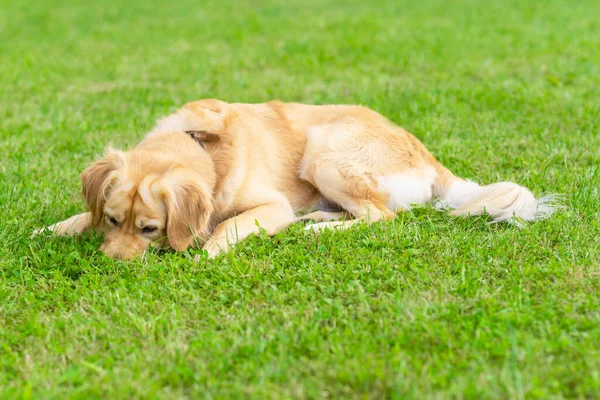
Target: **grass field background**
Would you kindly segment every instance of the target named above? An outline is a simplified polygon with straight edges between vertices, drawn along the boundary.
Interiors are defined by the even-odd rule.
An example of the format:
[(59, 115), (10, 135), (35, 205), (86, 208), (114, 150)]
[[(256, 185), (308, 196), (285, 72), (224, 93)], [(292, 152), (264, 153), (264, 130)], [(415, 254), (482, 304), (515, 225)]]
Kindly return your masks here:
[[(173, 397), (334, 398), (600, 398), (600, 194), (600, 1), (366, 1), (270, 0), (258, 2), (218, 1), (0, 1), (0, 398), (169, 398)], [(32, 230), (83, 211), (78, 174), (108, 143), (122, 148), (136, 143), (157, 119), (189, 101), (210, 96), (233, 102), (263, 102), (274, 98), (311, 103), (360, 103), (377, 110), (415, 134), (455, 174), (485, 183), (511, 179), (539, 193), (564, 193), (567, 210), (549, 220), (522, 229), (487, 223), (486, 218), (453, 219), (426, 206), (371, 227), (313, 236), (296, 226), (273, 238), (255, 237), (224, 257), (196, 264), (191, 260), (199, 251), (151, 254), (146, 260), (128, 263), (109, 260), (98, 251), (101, 237), (28, 239)]]

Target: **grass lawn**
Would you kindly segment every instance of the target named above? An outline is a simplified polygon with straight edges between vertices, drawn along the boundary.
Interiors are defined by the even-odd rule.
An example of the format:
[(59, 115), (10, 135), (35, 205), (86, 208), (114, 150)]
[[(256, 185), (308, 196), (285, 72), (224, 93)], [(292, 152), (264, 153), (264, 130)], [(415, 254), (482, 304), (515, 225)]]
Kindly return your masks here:
[[(5, 398), (406, 398), (600, 398), (600, 134), (600, 2), (596, 1), (361, 1), (328, 2), (319, 0), (213, 1), (22, 1), (0, 0), (0, 397)], [(189, 101), (211, 96), (232, 102), (263, 102), (274, 98), (311, 103), (361, 103), (378, 111), (415, 134), (446, 165), (458, 175), (484, 183), (513, 179), (538, 193), (565, 193), (566, 212), (521, 230), (479, 219), (453, 219), (428, 206), (400, 215), (390, 223), (313, 236), (296, 226), (273, 238), (255, 237), (215, 261), (192, 262), (198, 251), (151, 254), (146, 260), (128, 263), (109, 260), (98, 251), (101, 237), (28, 239), (32, 230), (83, 211), (78, 174), (108, 143), (118, 147), (135, 144), (158, 118)]]

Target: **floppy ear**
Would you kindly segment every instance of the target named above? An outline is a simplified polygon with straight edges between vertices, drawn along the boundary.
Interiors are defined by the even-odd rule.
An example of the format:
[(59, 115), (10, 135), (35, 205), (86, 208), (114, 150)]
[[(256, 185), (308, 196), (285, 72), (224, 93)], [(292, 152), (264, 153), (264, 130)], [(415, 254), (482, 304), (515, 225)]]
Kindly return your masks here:
[(104, 157), (85, 169), (81, 175), (83, 186), (83, 195), (87, 205), (92, 214), (92, 226), (97, 226), (100, 222), (102, 217), (104, 204), (106, 200), (107, 190), (110, 185), (109, 175), (124, 164), (123, 152), (112, 150), (108, 150)]
[(170, 183), (163, 193), (167, 209), (167, 233), (169, 242), (172, 248), (177, 251), (182, 251), (186, 249), (193, 243), (194, 237), (200, 237), (207, 234), (207, 229), (213, 209), (212, 198), (212, 193), (196, 181), (190, 178), (174, 176), (169, 179)]

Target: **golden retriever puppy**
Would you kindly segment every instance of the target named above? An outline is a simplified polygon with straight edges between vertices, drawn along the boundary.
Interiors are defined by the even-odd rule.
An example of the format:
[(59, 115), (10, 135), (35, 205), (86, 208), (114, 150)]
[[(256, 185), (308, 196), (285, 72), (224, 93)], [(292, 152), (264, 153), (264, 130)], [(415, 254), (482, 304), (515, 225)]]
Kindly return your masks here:
[[(101, 250), (115, 258), (128, 259), (141, 254), (151, 245), (181, 251), (200, 243), (212, 258), (262, 228), (271, 236), (298, 220), (316, 220), (305, 228), (317, 232), (323, 229), (345, 228), (360, 222), (369, 223), (394, 217), (397, 212), (408, 210), (412, 204), (422, 204), (436, 198), (440, 207), (451, 209), (453, 215), (475, 215), (487, 213), (496, 221), (521, 222), (546, 218), (558, 208), (555, 195), (538, 199), (526, 188), (510, 182), (482, 186), (459, 178), (438, 162), (414, 136), (377, 113), (365, 107), (340, 105), (314, 106), (295, 103), (232, 104), (210, 99), (190, 103), (159, 122), (143, 141), (130, 151), (110, 150), (82, 173), (83, 193), (89, 211), (47, 228), (59, 235), (80, 233), (92, 229), (103, 230), (105, 237)], [(332, 204), (337, 211), (325, 210), (322, 206)], [(297, 218), (295, 214), (315, 211)]]

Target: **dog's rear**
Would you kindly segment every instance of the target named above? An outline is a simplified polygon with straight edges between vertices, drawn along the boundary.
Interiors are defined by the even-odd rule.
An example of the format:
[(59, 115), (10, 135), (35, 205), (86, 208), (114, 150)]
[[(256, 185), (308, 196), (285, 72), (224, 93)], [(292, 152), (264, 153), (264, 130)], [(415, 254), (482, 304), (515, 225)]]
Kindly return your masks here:
[(356, 106), (325, 106), (317, 109), (313, 106), (295, 105), (289, 109), (301, 117), (294, 118), (299, 125), (306, 118), (315, 125), (306, 127), (308, 140), (300, 176), (311, 182), (330, 200), (340, 205), (357, 219), (348, 221), (328, 222), (342, 214), (321, 212), (309, 216), (324, 222), (312, 225), (308, 229), (319, 230), (325, 228), (345, 228), (361, 221), (371, 222), (392, 217), (396, 212), (410, 209), (410, 204), (421, 204), (436, 199), (438, 208), (452, 209), (451, 214), (461, 216), (490, 215), (494, 222), (507, 222), (521, 226), (527, 221), (534, 221), (546, 218), (561, 208), (558, 195), (548, 195), (537, 199), (527, 188), (511, 182), (504, 182), (483, 186), (458, 177), (436, 160), (417, 138), (372, 110)]

